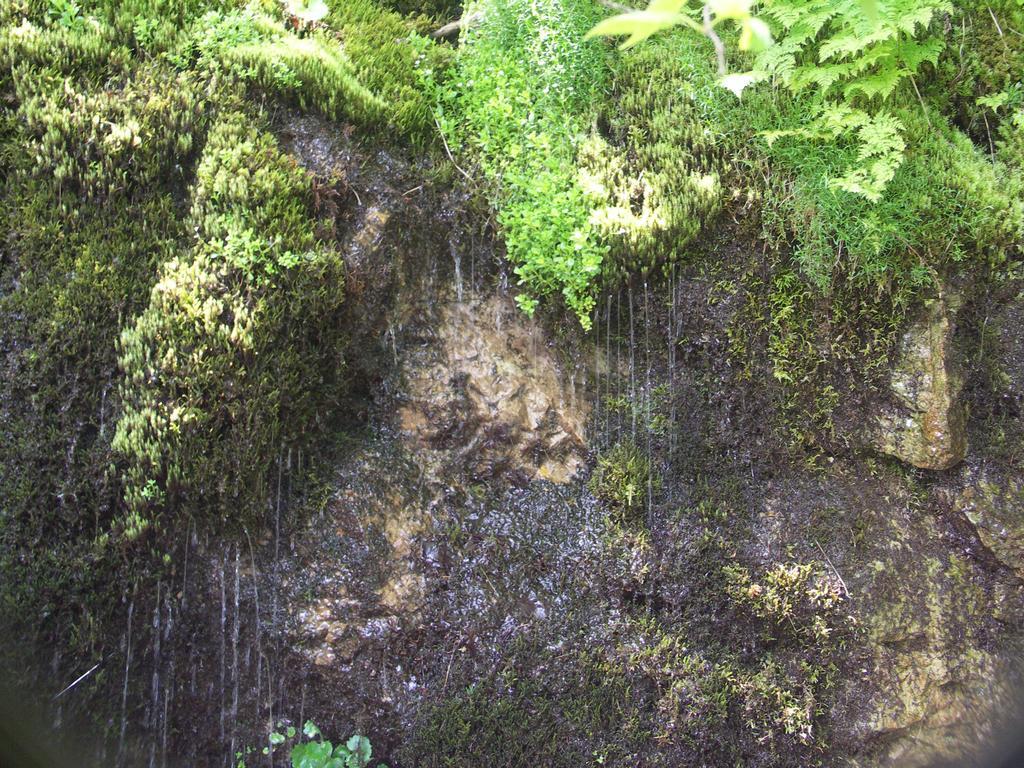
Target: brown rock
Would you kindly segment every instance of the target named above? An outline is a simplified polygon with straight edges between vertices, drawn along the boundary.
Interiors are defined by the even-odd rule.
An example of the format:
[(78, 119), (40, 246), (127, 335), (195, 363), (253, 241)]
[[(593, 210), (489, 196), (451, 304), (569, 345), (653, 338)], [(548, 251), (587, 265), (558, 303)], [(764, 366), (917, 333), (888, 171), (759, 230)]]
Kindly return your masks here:
[(963, 381), (954, 359), (952, 341), (955, 325), (952, 318), (956, 303), (947, 297), (933, 300), (907, 330), (900, 342), (897, 359), (892, 372), (890, 388), (893, 402), (875, 419), (873, 445), (881, 452), (923, 469), (940, 470), (951, 468), (963, 460), (967, 449), (966, 426), (966, 411), (960, 399)]

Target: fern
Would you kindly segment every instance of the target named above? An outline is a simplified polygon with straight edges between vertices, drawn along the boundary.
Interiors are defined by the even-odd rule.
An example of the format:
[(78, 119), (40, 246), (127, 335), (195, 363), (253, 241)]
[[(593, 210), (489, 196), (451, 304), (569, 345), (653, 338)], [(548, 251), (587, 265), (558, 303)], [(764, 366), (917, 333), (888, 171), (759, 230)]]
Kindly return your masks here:
[(817, 117), (807, 127), (775, 135), (793, 134), (836, 141), (850, 141), (856, 143), (858, 163), (830, 182), (830, 186), (877, 201), (902, 162), (905, 147), (903, 123), (880, 106), (926, 63), (936, 64), (944, 42), (928, 32), (934, 18), (953, 9), (948, 0), (888, 0), (878, 2), (873, 15), (866, 12), (862, 0), (768, 0), (763, 6), (763, 14), (781, 30), (781, 42), (758, 56), (757, 68), (795, 92), (810, 91), (817, 102)]
[[(905, 146), (902, 123), (880, 107), (927, 63), (936, 64), (944, 44), (940, 37), (930, 34), (931, 24), (942, 14), (952, 12), (950, 0), (763, 0), (759, 7), (765, 21), (752, 15), (750, 0), (709, 0), (703, 11), (703, 27), (687, 15), (685, 0), (652, 0), (647, 10), (618, 15), (597, 25), (590, 34), (627, 35), (626, 48), (669, 26), (689, 26), (717, 43), (721, 85), (740, 96), (745, 86), (767, 79), (803, 96), (809, 95), (816, 118), (808, 125), (772, 133), (769, 139), (788, 134), (856, 144), (858, 164), (831, 181), (829, 185), (876, 201), (900, 165)], [(728, 19), (740, 25), (739, 47), (746, 51), (755, 35), (766, 46), (756, 58), (754, 71), (740, 74), (726, 74), (722, 42), (714, 28)]]

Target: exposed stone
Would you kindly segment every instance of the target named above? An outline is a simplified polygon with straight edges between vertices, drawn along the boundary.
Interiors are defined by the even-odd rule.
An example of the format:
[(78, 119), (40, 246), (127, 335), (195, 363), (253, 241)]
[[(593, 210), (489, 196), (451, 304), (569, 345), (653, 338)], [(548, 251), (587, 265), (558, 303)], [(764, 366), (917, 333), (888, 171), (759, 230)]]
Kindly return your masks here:
[(577, 396), (572, 380), (566, 381), (539, 325), (522, 315), (508, 297), (495, 297), (451, 302), (442, 307), (435, 343), (409, 371), (409, 397), (400, 414), (403, 431), (423, 448), (441, 449), (465, 460), (468, 470), (483, 478), (510, 471), (565, 483), (583, 463), (586, 399)]
[(912, 599), (898, 598), (893, 602), (883, 602), (869, 615), (867, 639), (875, 662), (870, 676), (879, 691), (866, 730), (884, 745), (872, 765), (910, 767), (934, 765), (936, 761), (962, 761), (991, 715), (991, 705), (1006, 693), (1001, 690), (1002, 661), (980, 648), (976, 632), (989, 605), (981, 591), (961, 573), (960, 561), (952, 557), (947, 565), (931, 557), (918, 565), (916, 580), (906, 577), (900, 580), (918, 592)]
[(892, 402), (875, 420), (874, 446), (881, 452), (923, 469), (940, 470), (951, 468), (963, 460), (967, 450), (966, 411), (959, 397), (964, 383), (955, 361), (952, 346), (956, 302), (947, 297), (940, 297), (929, 304), (920, 317), (911, 324), (900, 341), (897, 357), (891, 376), (890, 392)]
[(954, 502), (955, 509), (960, 512), (972, 523), (982, 543), (994, 557), (1024, 578), (1024, 488), (1018, 478), (1008, 477), (998, 480), (983, 474), (959, 493)]

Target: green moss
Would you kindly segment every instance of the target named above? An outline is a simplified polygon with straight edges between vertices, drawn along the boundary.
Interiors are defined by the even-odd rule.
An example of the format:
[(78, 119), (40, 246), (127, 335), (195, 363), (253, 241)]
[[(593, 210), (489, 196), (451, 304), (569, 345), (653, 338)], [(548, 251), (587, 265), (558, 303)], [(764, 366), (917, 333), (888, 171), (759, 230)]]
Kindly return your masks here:
[(778, 628), (793, 632), (804, 642), (826, 648), (839, 629), (842, 619), (840, 611), (844, 598), (839, 586), (823, 573), (816, 573), (811, 563), (778, 564), (764, 573), (762, 579), (755, 581), (746, 568), (732, 565), (725, 567), (726, 592), (735, 603), (747, 607), (759, 618)]
[(714, 87), (703, 74), (704, 61), (692, 61), (696, 53), (681, 36), (668, 36), (626, 52), (614, 65), (612, 97), (602, 109), (599, 121), (605, 128), (606, 138), (594, 133), (581, 148), (580, 161), (584, 187), (594, 208), (591, 220), (611, 249), (601, 268), (605, 284), (614, 285), (631, 273), (648, 273), (681, 257), (689, 243), (714, 220), (722, 205), (725, 138), (716, 135), (720, 128), (705, 118), (696, 97), (699, 90)]
[(1020, 99), (1021, 75), (1024, 70), (1024, 8), (1013, 0), (996, 0), (992, 2), (973, 0), (958, 0), (950, 20), (949, 42), (936, 74), (934, 87), (924, 90), (929, 102), (939, 105), (945, 114), (980, 146), (989, 149), (1007, 110), (993, 110), (978, 103), (978, 99), (1001, 93), (1017, 94)]
[(205, 102), (193, 79), (163, 67), (143, 68), (121, 88), (76, 92), (65, 83), (31, 76), (19, 68), (15, 73), (15, 89), (19, 104), (18, 113), (29, 133), (27, 147), (34, 159), (32, 173), (56, 180), (57, 194), (67, 206), (76, 207), (89, 200), (109, 197), (120, 192), (151, 192), (154, 186), (172, 179), (188, 161), (197, 134), (202, 130)]
[(652, 476), (652, 469), (646, 455), (633, 443), (623, 442), (617, 444), (599, 457), (589, 484), (590, 491), (607, 506), (613, 519), (622, 524), (635, 524), (641, 522), (647, 506), (650, 489), (659, 487), (660, 481)]
[(321, 414), (322, 402), (339, 371), (340, 335), (338, 312), (343, 298), (343, 266), (339, 255), (315, 242), (310, 215), (310, 178), (278, 150), (272, 138), (253, 127), (246, 114), (232, 113), (221, 119), (211, 132), (198, 167), (191, 218), (199, 239), (189, 254), (164, 263), (148, 307), (122, 335), (120, 345), (124, 408), (112, 446), (127, 461), (124, 483), (129, 515), (124, 525), (131, 536), (139, 534), (164, 507), (186, 508), (233, 519), (263, 498), (268, 468), (280, 451), (296, 443)]
[(234, 76), (299, 103), (303, 108), (316, 110), (334, 119), (349, 119), (369, 127), (386, 125), (389, 117), (387, 104), (363, 84), (352, 60), (337, 41), (317, 31), (301, 37), (286, 30), (281, 20), (249, 10), (225, 12), (210, 11), (196, 24), (194, 35), (173, 56), (180, 65), (186, 66), (196, 57), (198, 67), (216, 72), (224, 70)]
[(183, 218), (171, 195), (154, 190), (141, 202), (115, 196), (107, 206), (84, 206), (77, 215), (62, 214), (53, 185), (18, 175), (8, 178), (0, 214), (7, 237), (0, 306), (0, 346), (5, 352), (0, 428), (0, 567), (6, 575), (0, 590), (0, 622), (30, 645), (32, 638), (60, 637), (69, 653), (93, 654), (109, 615), (116, 612), (126, 575), (111, 575), (124, 557), (102, 544), (121, 504), (110, 445), (118, 406), (116, 344), (119, 326), (143, 307), (159, 263), (176, 250), (184, 238)]
[(47, 24), (45, 14), (39, 14), (39, 18), (19, 18), (16, 27), (13, 20), (0, 30), (0, 52), (4, 70), (10, 70), (17, 80), (52, 79), (56, 76), (72, 77), (76, 81), (86, 80), (96, 84), (109, 77), (123, 76), (130, 70), (131, 52), (113, 26), (98, 21), (73, 29)]
[(449, 51), (445, 46), (431, 44), (415, 32), (410, 24), (398, 14), (388, 10), (372, 0), (348, 0), (332, 4), (328, 22), (333, 35), (340, 41), (344, 53), (352, 62), (362, 82), (386, 104), (390, 122), (401, 133), (422, 144), (436, 133), (430, 95), (423, 89), (420, 70), (427, 69), (438, 79), (449, 58)]
[(605, 663), (598, 652), (566, 650), (558, 655), (558, 672), (551, 666), (556, 658), (537, 636), (532, 635), (515, 641), (498, 670), (460, 689), (453, 690), (443, 700), (422, 709), (402, 759), (424, 767), (493, 768), (534, 764), (562, 768), (593, 764), (596, 758), (607, 765), (622, 765), (650, 736), (640, 729), (639, 712), (623, 672)]

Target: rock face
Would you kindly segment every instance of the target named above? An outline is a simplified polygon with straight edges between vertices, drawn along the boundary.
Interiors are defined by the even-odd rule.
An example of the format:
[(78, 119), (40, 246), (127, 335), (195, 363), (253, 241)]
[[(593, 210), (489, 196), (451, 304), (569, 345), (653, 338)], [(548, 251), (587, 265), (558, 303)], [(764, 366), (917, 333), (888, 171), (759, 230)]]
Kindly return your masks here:
[(955, 499), (954, 508), (965, 516), (974, 527), (981, 542), (992, 554), (999, 561), (1016, 572), (1019, 577), (1024, 578), (1024, 488), (1018, 478), (1012, 477), (997, 479), (989, 476), (983, 472), (973, 483), (968, 484)]
[(955, 327), (952, 317), (957, 305), (947, 297), (934, 300), (908, 329), (901, 340), (897, 358), (892, 374), (890, 388), (892, 403), (877, 417), (874, 427), (873, 443), (876, 449), (922, 469), (939, 470), (949, 469), (962, 461), (967, 451), (966, 412), (959, 396), (964, 382), (953, 357), (952, 340)]
[(567, 482), (582, 464), (584, 449), (584, 427), (587, 411), (585, 399), (577, 396), (574, 384), (565, 377), (539, 326), (521, 315), (508, 297), (495, 296), (448, 302), (441, 306), (433, 343), (427, 346), (420, 358), (408, 367), (408, 397), (400, 412), (401, 428), (422, 450), (441, 449), (463, 460), (472, 475), (484, 478), (511, 472), (527, 479), (538, 477), (556, 482)]

